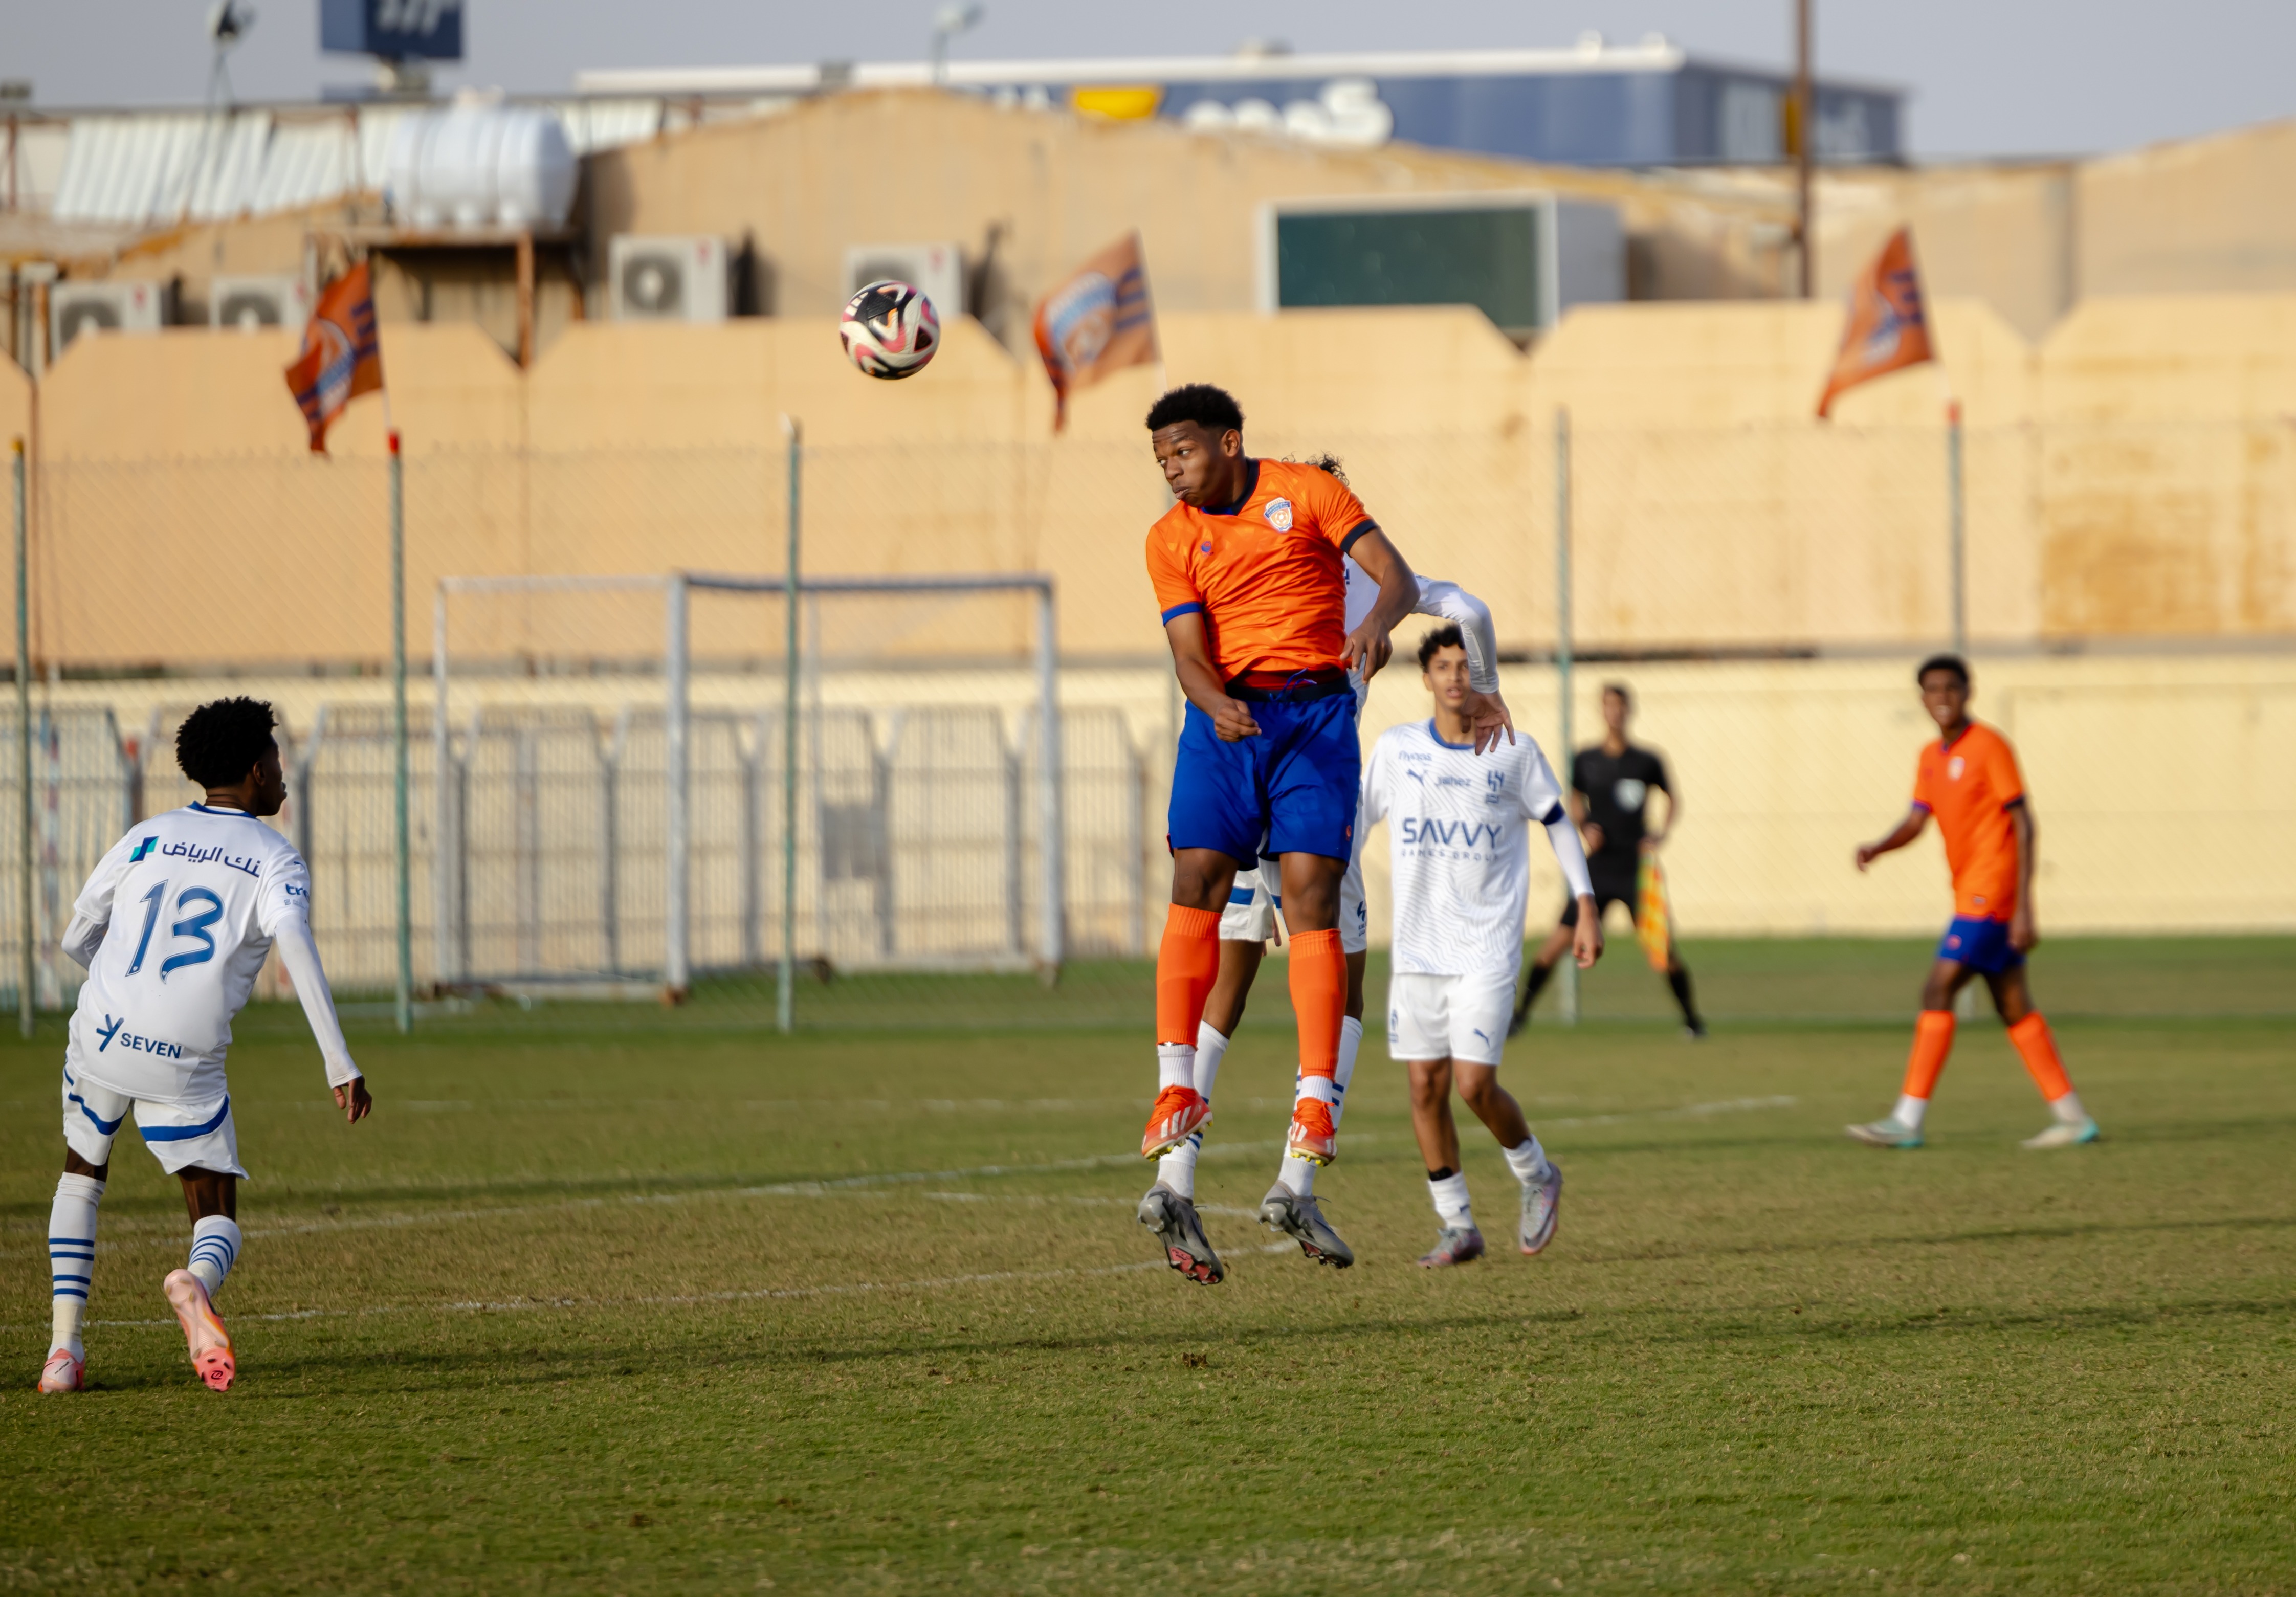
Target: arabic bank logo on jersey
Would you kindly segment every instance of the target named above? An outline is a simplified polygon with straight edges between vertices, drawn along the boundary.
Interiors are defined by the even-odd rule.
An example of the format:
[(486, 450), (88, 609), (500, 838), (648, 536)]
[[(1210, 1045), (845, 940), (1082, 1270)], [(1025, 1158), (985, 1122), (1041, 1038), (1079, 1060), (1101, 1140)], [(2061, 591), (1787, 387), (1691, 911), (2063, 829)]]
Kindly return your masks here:
[(128, 863), (133, 864), (139, 863), (157, 848), (160, 838), (155, 834), (151, 836), (139, 839)]
[(1288, 499), (1279, 497), (1271, 501), (1265, 508), (1264, 516), (1270, 526), (1278, 532), (1288, 532), (1293, 526), (1293, 507)]

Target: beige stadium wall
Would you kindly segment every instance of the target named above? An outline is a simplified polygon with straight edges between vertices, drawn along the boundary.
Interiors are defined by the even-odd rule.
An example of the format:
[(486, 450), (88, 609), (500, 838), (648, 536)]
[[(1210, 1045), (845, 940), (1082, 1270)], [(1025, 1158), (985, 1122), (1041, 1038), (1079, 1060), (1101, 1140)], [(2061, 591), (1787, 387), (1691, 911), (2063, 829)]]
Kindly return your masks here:
[[(1570, 414), (1576, 631), (1582, 647), (1617, 650), (1895, 649), (1948, 634), (1946, 395), (1964, 406), (1971, 633), (1988, 648), (2122, 637), (2271, 640), (2296, 632), (2296, 455), (2284, 418), (2296, 404), (2296, 296), (2094, 301), (2034, 349), (1984, 306), (1948, 299), (1936, 307), (1942, 358), (1847, 395), (1828, 423), (1810, 414), (1841, 324), (1838, 308), (1793, 303), (1585, 307), (1526, 357), (1470, 310), (1164, 314), (1162, 369), (1134, 368), (1078, 397), (1057, 438), (1043, 374), (963, 320), (930, 371), (907, 383), (866, 382), (843, 364), (829, 323), (786, 317), (701, 328), (581, 323), (523, 373), (472, 326), (386, 324), (383, 356), (406, 450), (412, 645), (421, 653), (428, 595), (439, 575), (778, 570), (785, 538), (784, 415), (806, 430), (805, 567), (817, 575), (1046, 570), (1060, 584), (1062, 651), (1074, 659), (1142, 659), (1161, 649), (1139, 550), (1165, 499), (1140, 423), (1160, 380), (1222, 381), (1242, 396), (1258, 452), (1340, 455), (1361, 495), (1423, 570), (1473, 580), (1492, 602), (1508, 647), (1544, 650), (1554, 636), (1556, 414)], [(39, 392), (33, 500), (34, 650), (44, 659), (109, 669), (274, 662), (372, 669), (388, 655), (382, 405), (363, 397), (334, 431), (331, 457), (310, 455), (282, 375), (295, 336), (184, 331), (75, 343)], [(536, 603), (518, 617), (477, 618), (496, 653), (554, 658), (653, 653), (658, 614)], [(696, 620), (704, 652), (769, 652), (772, 629), (714, 611)], [(960, 653), (978, 614), (908, 640), (916, 655)], [(994, 652), (1023, 647), (1028, 620), (1009, 610), (994, 623)], [(264, 595), (258, 623), (235, 618), (251, 581)], [(26, 407), (24, 381), (11, 373), (0, 406)]]
[(2206, 137), (2155, 146), (2084, 162), (2077, 168), (2077, 276), (2081, 295), (2253, 293), (2296, 291), (2296, 206), (2291, 206), (2292, 180), (2296, 180), (2296, 118)]

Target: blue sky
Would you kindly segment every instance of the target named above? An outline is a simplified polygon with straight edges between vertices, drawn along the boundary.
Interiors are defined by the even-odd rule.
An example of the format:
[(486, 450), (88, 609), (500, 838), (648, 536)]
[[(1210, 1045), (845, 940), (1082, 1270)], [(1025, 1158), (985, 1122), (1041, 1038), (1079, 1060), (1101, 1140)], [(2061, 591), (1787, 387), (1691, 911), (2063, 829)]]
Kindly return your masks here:
[[(2173, 7), (2129, 0), (1817, 0), (1819, 68), (1911, 87), (1910, 145), (1922, 158), (2098, 152), (2296, 114), (2296, 0), (2185, 0)], [(956, 49), (973, 57), (1226, 53), (1248, 37), (1280, 38), (1302, 50), (1565, 45), (1587, 28), (1625, 40), (1659, 30), (1699, 53), (1780, 66), (1791, 58), (1791, 0), (1169, 0), (1120, 5), (1103, 0), (988, 0), (988, 20)], [(541, 92), (563, 90), (581, 67), (911, 58), (922, 55), (935, 0), (832, 4), (765, 0), (466, 0), (471, 59), (440, 80)], [(32, 79), (42, 104), (198, 102), (209, 67), (202, 25), (209, 0), (0, 0), (0, 77)], [(254, 0), (258, 21), (231, 62), (234, 86), (243, 98), (309, 98), (324, 84), (360, 81), (362, 63), (317, 51), (317, 0)]]

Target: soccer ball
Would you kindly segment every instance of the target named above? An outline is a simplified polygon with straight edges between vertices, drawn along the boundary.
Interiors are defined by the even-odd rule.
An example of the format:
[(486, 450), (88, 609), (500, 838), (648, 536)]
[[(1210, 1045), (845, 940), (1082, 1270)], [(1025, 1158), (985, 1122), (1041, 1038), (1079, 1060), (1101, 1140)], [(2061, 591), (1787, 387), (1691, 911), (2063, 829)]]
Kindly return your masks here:
[(878, 379), (898, 380), (913, 375), (930, 363), (940, 342), (939, 317), (930, 299), (913, 285), (895, 280), (883, 280), (865, 285), (845, 305), (840, 332), (846, 353), (863, 373)]

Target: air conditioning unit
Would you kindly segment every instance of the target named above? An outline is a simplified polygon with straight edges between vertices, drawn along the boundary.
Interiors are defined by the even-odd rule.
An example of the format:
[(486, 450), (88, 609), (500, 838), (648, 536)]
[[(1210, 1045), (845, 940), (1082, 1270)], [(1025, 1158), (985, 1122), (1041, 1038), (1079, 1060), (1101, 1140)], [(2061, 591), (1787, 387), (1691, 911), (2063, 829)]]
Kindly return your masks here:
[(88, 332), (155, 332), (162, 326), (165, 290), (161, 284), (146, 282), (58, 282), (50, 288), (50, 357), (59, 357), (74, 339)]
[(308, 323), (312, 309), (312, 296), (299, 275), (256, 276), (217, 276), (211, 281), (209, 299), (210, 326), (244, 331), (270, 328), (299, 329)]
[(609, 246), (613, 316), (616, 320), (720, 323), (727, 317), (730, 298), (730, 253), (722, 239), (709, 236), (613, 236)]
[(963, 258), (960, 247), (953, 242), (858, 245), (849, 247), (846, 256), (848, 297), (871, 283), (887, 279), (904, 281), (922, 291), (944, 323), (963, 315), (965, 310)]

